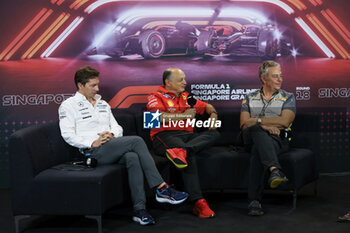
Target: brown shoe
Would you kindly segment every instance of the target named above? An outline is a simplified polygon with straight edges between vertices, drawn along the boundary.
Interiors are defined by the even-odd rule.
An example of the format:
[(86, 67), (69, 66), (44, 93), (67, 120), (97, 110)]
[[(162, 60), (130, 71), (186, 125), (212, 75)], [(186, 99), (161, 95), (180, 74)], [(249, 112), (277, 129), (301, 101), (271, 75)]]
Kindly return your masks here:
[(350, 212), (348, 212), (348, 213), (342, 216), (339, 216), (338, 218), (338, 222), (350, 222)]

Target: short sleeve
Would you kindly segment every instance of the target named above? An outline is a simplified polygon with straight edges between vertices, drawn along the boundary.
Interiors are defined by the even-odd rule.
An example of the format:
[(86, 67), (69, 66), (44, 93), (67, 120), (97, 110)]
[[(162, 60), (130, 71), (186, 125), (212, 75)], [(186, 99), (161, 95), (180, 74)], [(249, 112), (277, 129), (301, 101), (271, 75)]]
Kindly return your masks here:
[(296, 103), (295, 98), (293, 93), (292, 92), (285, 102), (282, 108), (282, 110), (288, 109), (289, 110), (294, 111), (292, 112), (296, 113)]
[(241, 112), (250, 112), (249, 105), (249, 99), (247, 94), (245, 98), (242, 102), (241, 105)]

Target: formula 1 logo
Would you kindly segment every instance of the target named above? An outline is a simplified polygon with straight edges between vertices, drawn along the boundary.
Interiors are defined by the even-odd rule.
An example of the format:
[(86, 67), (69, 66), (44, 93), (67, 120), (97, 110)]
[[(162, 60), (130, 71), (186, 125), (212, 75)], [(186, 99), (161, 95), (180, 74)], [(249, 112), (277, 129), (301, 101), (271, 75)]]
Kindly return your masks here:
[(109, 102), (109, 106), (110, 105), (112, 109), (119, 109), (128, 108), (132, 105), (135, 104), (144, 103), (146, 104), (148, 102), (147, 97), (149, 94), (157, 90), (159, 86), (130, 86), (122, 88)]
[(158, 109), (157, 111), (145, 111), (143, 114), (143, 128), (146, 129), (153, 129), (160, 128), (160, 124), (161, 120), (160, 119), (161, 114)]

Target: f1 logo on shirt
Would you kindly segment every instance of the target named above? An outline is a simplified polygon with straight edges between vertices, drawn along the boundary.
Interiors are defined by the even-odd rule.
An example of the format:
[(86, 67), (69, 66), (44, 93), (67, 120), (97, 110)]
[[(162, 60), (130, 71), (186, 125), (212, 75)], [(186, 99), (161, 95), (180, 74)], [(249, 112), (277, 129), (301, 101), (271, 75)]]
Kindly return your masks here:
[(155, 111), (145, 111), (143, 114), (143, 128), (146, 129), (151, 129), (160, 128), (160, 118), (161, 114), (158, 109), (155, 113)]

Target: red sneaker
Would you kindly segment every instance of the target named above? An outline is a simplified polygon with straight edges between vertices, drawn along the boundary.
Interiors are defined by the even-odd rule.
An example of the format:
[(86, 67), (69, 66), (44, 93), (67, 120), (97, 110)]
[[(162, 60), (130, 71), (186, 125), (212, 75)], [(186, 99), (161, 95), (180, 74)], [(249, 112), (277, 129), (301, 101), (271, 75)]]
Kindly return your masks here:
[(166, 151), (166, 155), (169, 160), (177, 167), (180, 168), (184, 168), (188, 166), (188, 164), (186, 160), (187, 154), (186, 150), (185, 150), (181, 148), (173, 148), (171, 149), (167, 149)]
[(215, 217), (215, 213), (211, 210), (208, 204), (205, 199), (201, 199), (196, 202), (192, 212), (200, 218), (211, 218)]

